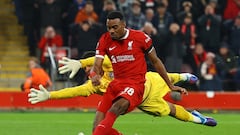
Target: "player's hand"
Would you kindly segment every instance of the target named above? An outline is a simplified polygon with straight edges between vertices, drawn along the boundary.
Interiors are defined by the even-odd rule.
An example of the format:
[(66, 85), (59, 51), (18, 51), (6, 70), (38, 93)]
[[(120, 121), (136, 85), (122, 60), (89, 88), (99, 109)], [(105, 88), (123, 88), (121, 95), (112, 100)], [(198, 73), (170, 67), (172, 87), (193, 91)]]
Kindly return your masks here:
[(39, 85), (39, 89), (41, 90), (34, 89), (36, 88), (32, 88), (31, 87), (30, 92), (28, 95), (29, 99), (28, 100), (31, 104), (35, 104), (39, 102), (42, 102), (49, 99), (50, 98), (50, 94), (47, 90), (46, 88), (45, 88), (41, 85)]
[(100, 83), (101, 76), (97, 74), (93, 71), (90, 71), (89, 78), (91, 79), (93, 86), (97, 86), (101, 84)]
[(101, 77), (100, 75), (97, 75), (91, 78), (91, 80), (93, 85), (96, 86), (100, 85), (100, 81)]
[(173, 91), (177, 91), (183, 94), (188, 95), (188, 93), (186, 89), (178, 86), (172, 86), (170, 89)]
[(58, 68), (60, 74), (64, 74), (68, 72), (71, 72), (69, 76), (69, 78), (73, 78), (82, 66), (80, 62), (77, 60), (70, 59), (66, 57), (63, 57), (62, 59), (58, 61), (60, 65), (61, 64), (62, 64), (64, 65)]

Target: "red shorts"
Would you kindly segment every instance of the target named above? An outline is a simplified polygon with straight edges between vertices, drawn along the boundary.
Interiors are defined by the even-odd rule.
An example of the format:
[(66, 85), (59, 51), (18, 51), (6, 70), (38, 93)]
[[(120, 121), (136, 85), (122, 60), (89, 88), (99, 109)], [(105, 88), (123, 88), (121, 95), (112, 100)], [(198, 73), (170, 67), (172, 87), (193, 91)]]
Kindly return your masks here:
[(104, 93), (102, 100), (98, 107), (98, 111), (105, 113), (110, 109), (113, 103), (117, 98), (122, 97), (128, 100), (130, 104), (128, 109), (126, 113), (132, 111), (136, 107), (142, 102), (142, 98), (144, 93), (144, 81), (139, 82), (135, 80), (126, 79), (122, 80), (114, 79), (109, 85), (106, 93)]

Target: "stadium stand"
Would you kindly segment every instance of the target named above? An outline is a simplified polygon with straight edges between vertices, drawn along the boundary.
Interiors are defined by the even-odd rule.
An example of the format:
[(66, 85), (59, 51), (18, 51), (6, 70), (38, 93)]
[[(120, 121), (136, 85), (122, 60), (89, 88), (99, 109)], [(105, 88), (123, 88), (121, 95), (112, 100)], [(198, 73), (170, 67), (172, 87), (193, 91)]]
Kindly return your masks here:
[[(140, 8), (141, 12), (146, 17), (148, 9), (152, 12), (146, 21), (154, 26), (155, 33), (143, 31), (153, 39), (153, 44), (156, 49), (158, 55), (163, 61), (166, 66), (167, 64), (167, 56), (173, 56), (177, 53), (170, 53), (167, 45), (173, 40), (167, 40), (174, 38), (169, 32), (168, 26), (172, 23), (176, 23), (180, 26), (181, 34), (184, 34), (184, 41), (181, 41), (182, 51), (184, 55), (179, 65), (179, 69), (171, 72), (189, 72), (197, 75), (200, 79), (198, 84), (188, 88), (193, 91), (205, 91), (209, 90), (220, 91), (239, 91), (240, 69), (239, 49), (240, 17), (239, 10), (240, 2), (237, 0), (157, 0), (100, 0), (0, 0), (0, 14), (1, 18), (0, 23), (0, 90), (9, 90), (20, 91), (20, 85), (26, 76), (27, 66), (27, 62), (30, 56), (39, 57), (37, 45), (43, 33), (44, 27), (49, 26), (55, 27), (57, 33), (61, 35), (63, 39), (62, 47), (69, 49), (71, 58), (79, 59), (84, 52), (94, 50), (97, 41), (102, 33), (106, 31), (105, 23), (106, 19), (105, 17), (108, 12), (114, 10), (119, 10), (123, 12), (128, 19), (135, 1)], [(227, 42), (229, 50), (234, 52), (233, 56), (226, 57), (224, 62), (216, 59), (217, 74), (220, 75), (221, 83), (223, 83), (223, 89), (218, 89), (210, 88), (206, 90), (199, 88), (199, 84), (203, 82), (199, 73), (200, 69), (194, 63), (202, 64), (199, 60), (200, 56), (195, 55), (193, 50), (197, 44), (201, 43), (206, 51), (219, 55), (219, 48), (222, 42)], [(93, 18), (89, 17), (85, 23), (74, 23), (78, 12), (86, 9), (95, 12), (99, 18), (97, 21), (93, 21)], [(234, 71), (222, 68), (221, 65), (226, 65), (230, 61), (236, 61), (237, 65)], [(84, 74), (80, 73), (72, 80), (78, 84), (84, 83)], [(69, 79), (55, 76), (56, 80), (63, 80), (58, 83), (62, 85)], [(187, 25), (182, 23), (185, 17), (191, 20)], [(235, 78), (224, 78), (225, 73), (229, 73)], [(174, 45), (170, 49), (178, 50), (179, 45)], [(234, 88), (226, 88), (225, 84), (226, 83)], [(228, 84), (229, 81), (234, 83), (234, 85)], [(135, 28), (128, 23), (130, 28)], [(90, 8), (86, 6), (90, 2)], [(171, 71), (167, 65), (167, 71)], [(209, 45), (210, 39), (213, 41)], [(152, 70), (151, 65), (148, 69)], [(159, 14), (161, 17), (159, 23)], [(44, 65), (40, 65), (44, 68)]]
[(0, 91), (7, 91), (5, 90), (14, 91), (20, 91), (20, 84), (24, 81), (26, 72), (28, 69), (27, 70), (28, 56), (28, 47), (26, 46), (27, 40), (26, 36), (23, 35), (23, 28), (18, 23), (18, 21), (14, 13), (14, 5), (10, 2), (13, 2), (10, 0), (1, 0), (0, 3), (0, 17), (1, 15), (0, 24), (0, 53), (1, 57), (0, 58), (0, 66), (1, 64), (0, 73)]

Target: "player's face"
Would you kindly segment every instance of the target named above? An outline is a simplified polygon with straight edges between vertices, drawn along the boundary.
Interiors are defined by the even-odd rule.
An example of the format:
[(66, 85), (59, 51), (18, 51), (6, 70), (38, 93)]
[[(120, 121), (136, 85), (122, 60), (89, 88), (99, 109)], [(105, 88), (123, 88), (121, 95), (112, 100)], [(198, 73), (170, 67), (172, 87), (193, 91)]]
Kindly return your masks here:
[(124, 35), (125, 33), (124, 29), (126, 25), (124, 22), (117, 18), (115, 19), (107, 19), (107, 24), (106, 22), (107, 29), (110, 34), (111, 38), (117, 40), (121, 39)]
[(36, 65), (36, 63), (32, 60), (30, 60), (29, 63), (29, 68), (31, 69), (35, 67)]

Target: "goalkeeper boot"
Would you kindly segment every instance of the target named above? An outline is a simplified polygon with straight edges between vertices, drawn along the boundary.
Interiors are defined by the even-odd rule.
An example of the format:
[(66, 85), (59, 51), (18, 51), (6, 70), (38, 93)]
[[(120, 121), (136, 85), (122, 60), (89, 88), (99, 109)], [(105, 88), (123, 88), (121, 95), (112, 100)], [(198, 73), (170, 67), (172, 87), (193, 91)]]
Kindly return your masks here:
[(190, 73), (181, 73), (182, 77), (183, 75), (185, 79), (184, 80), (184, 81), (189, 83), (192, 84), (196, 83), (198, 81), (198, 77)]
[(201, 122), (201, 124), (208, 126), (216, 126), (217, 124), (217, 123), (213, 118), (207, 117), (198, 112), (198, 111), (195, 110), (191, 112), (193, 115), (199, 118), (200, 118)]

